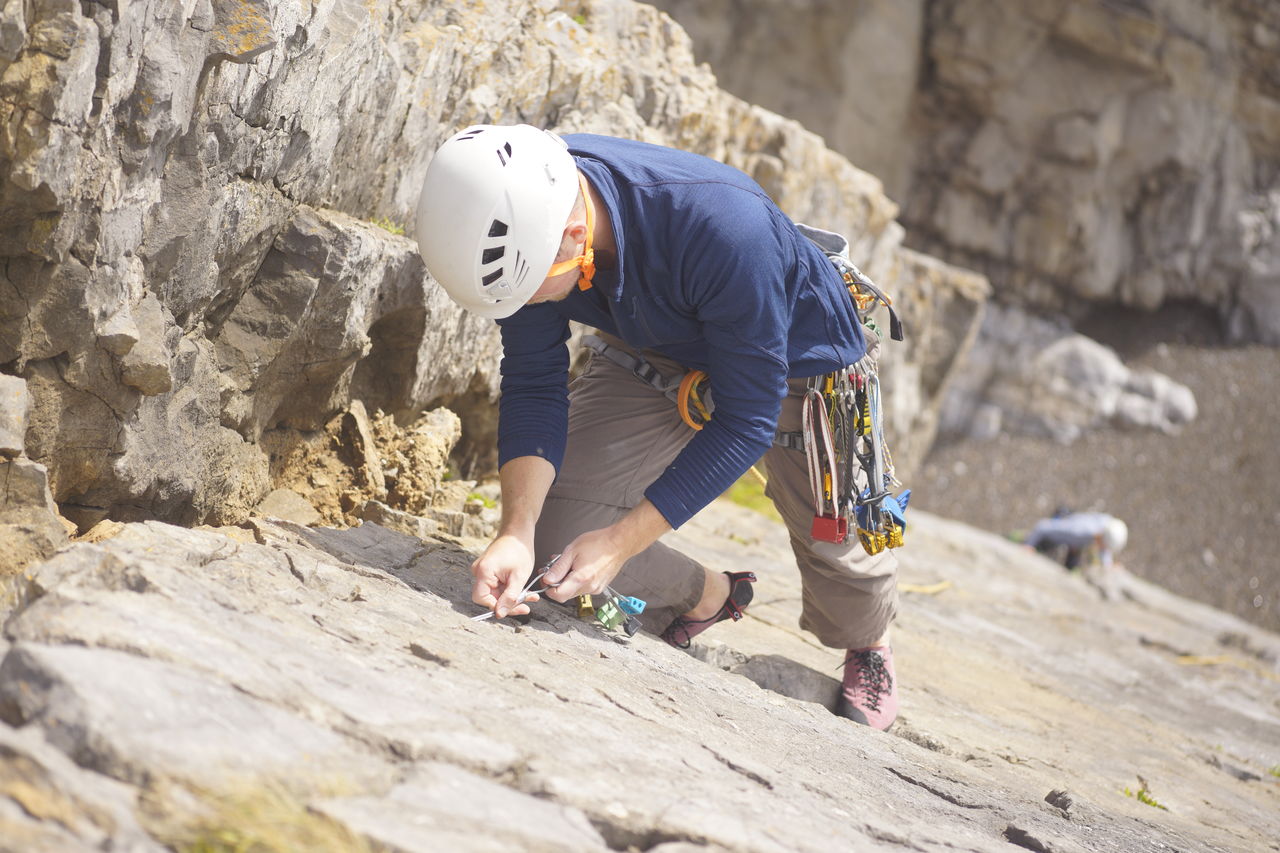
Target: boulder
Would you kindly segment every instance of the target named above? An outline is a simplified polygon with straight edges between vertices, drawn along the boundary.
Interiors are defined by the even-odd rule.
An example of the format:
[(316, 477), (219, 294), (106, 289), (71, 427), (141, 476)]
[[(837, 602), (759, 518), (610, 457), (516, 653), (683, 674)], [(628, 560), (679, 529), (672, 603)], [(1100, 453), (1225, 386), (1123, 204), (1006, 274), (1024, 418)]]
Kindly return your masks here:
[(24, 569), (51, 556), (68, 541), (68, 534), (58, 514), (50, 493), (46, 467), (22, 457), (13, 459), (0, 458), (0, 541), (5, 545), (0, 551), (0, 578), (19, 573)]
[(1143, 428), (1174, 432), (1197, 416), (1196, 398), (1189, 388), (1156, 371), (1128, 369), (1113, 350), (1070, 330), (1066, 323), (1047, 321), (1014, 308), (988, 307), (979, 336), (956, 373), (941, 407), (941, 432), (981, 439), (992, 439), (1002, 431), (1049, 437), (1069, 444), (1085, 431), (1104, 427)]

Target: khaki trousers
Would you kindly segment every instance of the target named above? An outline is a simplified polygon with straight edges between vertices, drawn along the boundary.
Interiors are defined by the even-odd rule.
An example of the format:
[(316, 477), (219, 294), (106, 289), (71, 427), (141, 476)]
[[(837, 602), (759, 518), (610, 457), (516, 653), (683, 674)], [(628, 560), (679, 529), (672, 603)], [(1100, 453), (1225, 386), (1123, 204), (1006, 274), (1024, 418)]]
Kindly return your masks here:
[[(544, 562), (582, 533), (610, 525), (643, 499), (645, 489), (661, 474), (695, 433), (681, 421), (673, 401), (611, 360), (593, 353), (587, 368), (571, 385), (567, 453), (535, 530), (537, 559)], [(853, 537), (841, 545), (816, 541), (809, 536), (813, 507), (804, 452), (774, 446), (763, 456), (768, 483), (766, 492), (785, 521), (802, 580), (803, 598), (800, 625), (831, 648), (859, 648), (874, 644), (883, 634), (897, 612), (896, 559), (890, 551), (871, 557)], [(642, 619), (645, 629), (660, 634), (673, 619), (693, 608), (704, 589), (704, 566), (659, 541), (627, 562), (611, 586), (621, 594), (639, 597), (648, 603)], [(799, 431), (805, 380), (792, 379), (778, 424), (782, 431)], [(641, 355), (666, 377), (679, 377), (684, 368), (658, 353), (645, 350)], [(635, 355), (635, 351), (612, 336), (604, 336), (608, 343)]]

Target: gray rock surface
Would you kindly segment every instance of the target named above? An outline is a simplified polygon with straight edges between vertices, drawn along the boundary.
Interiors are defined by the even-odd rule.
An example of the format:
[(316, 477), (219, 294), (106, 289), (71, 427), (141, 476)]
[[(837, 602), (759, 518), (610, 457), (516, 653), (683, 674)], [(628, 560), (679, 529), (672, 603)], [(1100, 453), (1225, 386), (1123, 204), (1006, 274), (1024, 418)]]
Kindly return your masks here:
[(982, 329), (949, 383), (940, 410), (941, 432), (981, 439), (992, 439), (1002, 432), (1053, 438), (1062, 443), (1071, 443), (1085, 431), (1102, 427), (1157, 429), (1164, 432), (1175, 432), (1197, 416), (1196, 396), (1187, 387), (1154, 370), (1130, 369), (1111, 349), (1065, 327), (1016, 309), (991, 305), (985, 313)]
[(316, 523), (322, 520), (321, 515), (306, 499), (291, 489), (273, 489), (255, 509), (255, 514), (271, 518), (277, 518), (305, 525)]
[(58, 516), (49, 488), (47, 472), (44, 466), (23, 457), (11, 459), (0, 458), (0, 544), (0, 578), (14, 574), (31, 564), (52, 556), (58, 548), (68, 543), (68, 533)]
[(134, 813), (139, 806), (136, 789), (96, 773), (87, 773), (66, 754), (48, 743), (39, 728), (14, 729), (0, 724), (0, 850), (27, 853), (67, 853), (96, 850), (115, 850), (133, 853), (159, 853), (166, 848), (144, 833)]
[(1276, 234), (1280, 232), (1280, 84), (1276, 59), (1280, 5), (1249, 0), (1207, 4), (1190, 0), (1121, 3), (1104, 0), (909, 0), (892, 3), (863, 0), (656, 0), (691, 32), (699, 58), (708, 62), (727, 90), (799, 120), (860, 166), (881, 177), (902, 207), (911, 246), (988, 274), (1003, 300), (1077, 316), (1102, 303), (1153, 309), (1173, 301), (1204, 304), (1240, 340), (1280, 344), (1280, 285)]
[[(70, 822), (21, 812), (21, 790), (0, 784), (0, 838), (77, 833), (84, 845), (136, 837), (127, 809), (153, 838), (198, 821), (222, 790), (286, 784), (302, 803), (366, 839), (400, 850), (570, 849), (893, 850), (1197, 850), (1276, 849), (1280, 709), (1276, 699), (1280, 638), (1127, 577), (1115, 578), (1124, 594), (1110, 602), (1082, 580), (1015, 545), (923, 513), (915, 514), (903, 555), (903, 606), (894, 640), (904, 713), (888, 735), (859, 727), (828, 712), (840, 656), (795, 629), (800, 592), (782, 528), (738, 507), (716, 503), (671, 538), (715, 568), (754, 569), (762, 580), (747, 619), (708, 631), (690, 656), (644, 634), (626, 641), (542, 601), (527, 620), (474, 623), (467, 566), (480, 542), (417, 539), (370, 523), (344, 531), (254, 520), (247, 529), (189, 530), (154, 522), (134, 523), (97, 545), (76, 545), (38, 567), (33, 595), (7, 618), (0, 674), (0, 743), (49, 743), (67, 757), (40, 784), (75, 816)], [(37, 747), (0, 750), (0, 781), (9, 776)], [(1163, 810), (1136, 800), (1140, 776)], [(127, 811), (107, 829), (101, 803)]]
[(11, 458), (22, 454), (25, 446), (25, 437), (30, 401), (25, 382), (17, 377), (0, 374), (0, 457)]
[[(568, 13), (554, 3), (507, 0), (484, 4), (337, 0), (302, 7), (279, 0), (201, 3), (180, 7), (152, 0), (115, 7), (55, 0), (37, 4), (6, 2), (0, 24), (0, 302), (0, 366), (25, 380), (32, 400), (26, 454), (47, 467), (54, 499), (75, 517), (224, 524), (242, 520), (275, 487), (263, 435), (317, 430), (354, 399), (407, 421), (424, 409), (446, 404), (460, 414), (466, 436), (457, 456), (478, 472), (492, 465), (498, 346), (494, 324), (461, 314), (427, 278), (408, 229), (430, 153), (449, 133), (476, 121), (527, 121), (566, 130), (595, 130), (677, 145), (729, 161), (754, 175), (794, 217), (849, 234), (861, 266), (891, 289), (913, 288), (920, 300), (945, 302), (952, 327), (974, 326), (985, 292), (974, 277), (939, 263), (920, 281), (910, 277), (919, 264), (903, 255), (896, 211), (876, 179), (852, 166), (799, 125), (725, 94), (695, 61), (686, 34), (653, 8), (623, 0), (589, 0)], [(966, 339), (917, 330), (910, 343), (886, 355), (905, 390), (895, 398), (926, 406), (957, 350), (938, 349)], [(898, 466), (907, 470), (928, 441), (933, 415), (913, 408), (898, 419), (924, 431), (903, 440)]]

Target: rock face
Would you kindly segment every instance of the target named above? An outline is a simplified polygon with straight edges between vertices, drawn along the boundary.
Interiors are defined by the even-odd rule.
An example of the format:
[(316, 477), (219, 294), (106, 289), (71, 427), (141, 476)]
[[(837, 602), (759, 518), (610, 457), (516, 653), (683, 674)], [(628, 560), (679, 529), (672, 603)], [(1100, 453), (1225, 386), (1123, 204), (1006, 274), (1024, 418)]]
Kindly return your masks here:
[(1156, 429), (1172, 433), (1197, 417), (1197, 403), (1190, 389), (1153, 370), (1130, 370), (1111, 349), (1064, 327), (1011, 308), (988, 307), (979, 337), (946, 392), (940, 426), (941, 432), (981, 439), (994, 438), (1002, 431), (1052, 438), (1067, 445), (1087, 430), (1103, 427)]
[[(917, 263), (904, 259), (895, 208), (879, 185), (796, 124), (729, 96), (694, 62), (685, 33), (654, 9), (622, 0), (591, 0), (566, 13), (554, 2), (461, 3), (325, 0), (302, 7), (277, 0), (107, 4), (6, 2), (0, 23), (0, 371), (25, 378), (32, 402), (26, 453), (48, 469), (53, 498), (76, 518), (161, 518), (184, 524), (241, 520), (276, 486), (262, 436), (277, 430), (317, 431), (353, 399), (406, 420), (434, 405), (450, 405), (464, 420), (463, 460), (476, 469), (490, 463), (498, 343), (493, 324), (462, 315), (427, 279), (413, 243), (404, 238), (430, 154), (447, 135), (469, 123), (526, 121), (566, 130), (596, 130), (682, 146), (729, 161), (754, 175), (794, 217), (849, 234), (861, 265), (888, 286), (912, 287), (948, 306), (949, 325), (976, 325), (983, 292), (973, 277), (936, 263), (920, 282), (909, 278)], [(900, 399), (926, 403), (957, 351), (928, 351), (914, 342), (889, 357), (906, 387)], [(922, 427), (903, 446), (927, 446), (933, 415), (919, 408), (897, 418)], [(948, 347), (966, 339), (949, 333), (932, 339)]]
[(0, 581), (49, 556), (68, 541), (67, 532), (60, 520), (49, 489), (47, 468), (24, 456), (24, 441), (30, 399), (25, 382), (17, 378), (0, 374), (0, 544)]
[[(915, 514), (902, 555), (902, 611), (894, 638), (903, 713), (888, 735), (831, 715), (841, 652), (815, 646), (795, 629), (801, 593), (784, 528), (732, 505), (713, 504), (673, 539), (711, 567), (755, 570), (761, 585), (746, 619), (701, 634), (691, 657), (644, 633), (627, 641), (544, 601), (525, 622), (473, 623), (468, 566), (478, 542), (404, 536), (371, 523), (344, 531), (253, 519), (242, 528), (190, 530), (155, 522), (133, 523), (99, 544), (78, 544), (37, 568), (33, 588), (6, 620), (0, 652), (0, 850), (152, 849), (212, 838), (284, 837), (274, 849), (355, 850), (362, 841), (396, 850), (676, 850), (702, 847), (748, 851), (957, 850), (1161, 851), (1273, 849), (1280, 832), (1273, 767), (1280, 760), (1279, 637), (1118, 574), (1092, 585), (1018, 546), (923, 513)], [(300, 841), (321, 817), (340, 844)], [(261, 812), (262, 804), (286, 795), (298, 805), (292, 813)]]
[(1107, 302), (1151, 309), (1176, 300), (1209, 305), (1236, 339), (1280, 343), (1280, 166), (1280, 5), (1249, 0), (1212, 4), (1183, 0), (1120, 2), (1065, 0), (911, 0), (899, 1), (658, 0), (693, 35), (699, 57), (708, 61), (728, 90), (803, 121), (859, 166), (881, 176), (902, 207), (912, 246), (988, 274), (1003, 301), (1075, 315)]

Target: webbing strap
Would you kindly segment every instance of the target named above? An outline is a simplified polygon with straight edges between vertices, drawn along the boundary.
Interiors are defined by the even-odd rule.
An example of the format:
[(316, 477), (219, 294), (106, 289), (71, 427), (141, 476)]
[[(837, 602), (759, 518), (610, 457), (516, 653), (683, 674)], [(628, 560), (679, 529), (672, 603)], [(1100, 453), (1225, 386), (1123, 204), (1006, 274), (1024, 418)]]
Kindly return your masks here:
[(802, 431), (787, 432), (779, 431), (775, 433), (773, 445), (782, 448), (801, 452), (805, 452), (805, 445)]
[[(680, 386), (683, 376), (667, 378), (643, 357), (632, 354), (617, 347), (612, 346), (598, 336), (587, 334), (582, 337), (581, 341), (583, 345), (627, 370), (641, 380), (669, 398), (673, 403), (677, 401)], [(709, 391), (705, 396), (703, 402), (708, 409), (712, 409)]]
[[(582, 345), (629, 371), (639, 379), (657, 390), (678, 404), (680, 385), (684, 378), (667, 379), (651, 364), (641, 357), (612, 346), (598, 336), (587, 334), (581, 338)], [(787, 432), (777, 431), (773, 442), (774, 446), (801, 452), (806, 451), (802, 431)], [(715, 407), (708, 388), (701, 396), (701, 402), (709, 414)]]

